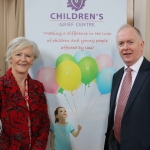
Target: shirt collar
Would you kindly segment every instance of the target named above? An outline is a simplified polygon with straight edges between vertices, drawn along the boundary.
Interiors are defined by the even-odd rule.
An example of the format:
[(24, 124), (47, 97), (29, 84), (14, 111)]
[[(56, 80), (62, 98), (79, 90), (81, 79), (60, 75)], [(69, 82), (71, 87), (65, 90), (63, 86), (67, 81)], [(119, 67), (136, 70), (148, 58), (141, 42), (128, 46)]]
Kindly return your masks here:
[[(131, 66), (130, 67), (133, 71), (138, 72), (141, 65), (143, 61), (144, 57), (142, 56), (141, 56), (136, 63), (135, 63)], [(127, 68), (127, 66), (125, 64), (124, 70), (128, 69)]]

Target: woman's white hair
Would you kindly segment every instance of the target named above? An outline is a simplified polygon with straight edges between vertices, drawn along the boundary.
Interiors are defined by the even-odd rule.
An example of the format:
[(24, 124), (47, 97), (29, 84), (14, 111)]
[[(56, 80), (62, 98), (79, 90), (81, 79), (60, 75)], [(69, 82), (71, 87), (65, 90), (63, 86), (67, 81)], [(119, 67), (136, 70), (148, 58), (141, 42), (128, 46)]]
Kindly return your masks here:
[(31, 46), (33, 51), (34, 59), (34, 60), (39, 57), (40, 53), (40, 52), (36, 43), (32, 41), (27, 39), (28, 38), (22, 37), (18, 37), (16, 38), (11, 41), (10, 42), (8, 45), (6, 55), (6, 61), (9, 61), (11, 58), (14, 52), (19, 51), (27, 47)]

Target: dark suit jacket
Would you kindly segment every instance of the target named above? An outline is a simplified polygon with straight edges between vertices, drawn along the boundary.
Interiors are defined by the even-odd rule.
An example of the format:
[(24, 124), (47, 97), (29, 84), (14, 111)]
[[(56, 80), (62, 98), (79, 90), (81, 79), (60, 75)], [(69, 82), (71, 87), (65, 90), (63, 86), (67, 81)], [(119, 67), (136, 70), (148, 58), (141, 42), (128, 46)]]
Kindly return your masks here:
[(48, 137), (50, 124), (49, 115), (48, 117), (46, 98), (45, 98), (43, 85), (38, 81), (31, 79), (29, 75), (27, 79), (28, 81), (29, 106), (30, 110), (27, 108), (25, 100), (21, 93), (18, 85), (14, 78), (14, 77), (11, 72), (11, 69), (9, 69), (6, 74), (6, 75), (0, 78), (0, 104), (1, 102), (0, 111), (0, 118), (2, 122), (3, 130), (1, 134), (0, 135), (0, 150), (29, 150), (29, 144), (30, 140), (29, 133), (28, 118), (30, 118), (31, 124), (31, 136), (32, 141), (31, 142), (31, 146), (32, 150), (45, 150), (46, 148)]
[[(121, 150), (150, 150), (150, 62), (144, 58), (134, 83), (131, 90), (126, 106), (122, 120), (121, 129), (121, 141), (120, 146)], [(106, 138), (104, 148), (104, 150), (108, 150), (108, 138), (113, 127), (114, 123), (114, 114), (116, 99), (117, 94), (120, 83), (124, 72), (124, 68), (121, 68), (118, 72), (114, 74), (112, 88), (110, 103), (110, 111), (108, 119), (108, 125), (106, 134)]]

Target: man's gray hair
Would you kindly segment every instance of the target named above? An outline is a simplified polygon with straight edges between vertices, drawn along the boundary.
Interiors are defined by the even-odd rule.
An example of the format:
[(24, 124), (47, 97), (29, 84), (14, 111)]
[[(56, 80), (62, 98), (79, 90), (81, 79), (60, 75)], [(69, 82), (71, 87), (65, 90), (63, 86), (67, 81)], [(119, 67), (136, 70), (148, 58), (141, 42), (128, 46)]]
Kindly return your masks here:
[(140, 41), (143, 41), (142, 35), (140, 31), (139, 32), (139, 28), (138, 30), (137, 28), (132, 26), (128, 24), (125, 24), (121, 26), (118, 31), (117, 34), (118, 36), (119, 31), (120, 31), (125, 28), (133, 28), (135, 30)]

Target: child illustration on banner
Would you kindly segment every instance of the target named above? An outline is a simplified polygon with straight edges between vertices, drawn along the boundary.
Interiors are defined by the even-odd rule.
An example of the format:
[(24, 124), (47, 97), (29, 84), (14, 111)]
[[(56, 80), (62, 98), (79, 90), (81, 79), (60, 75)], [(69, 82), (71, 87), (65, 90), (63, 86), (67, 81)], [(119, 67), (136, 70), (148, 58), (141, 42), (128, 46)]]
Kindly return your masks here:
[(55, 117), (55, 123), (51, 125), (50, 130), (51, 131), (50, 134), (50, 144), (51, 150), (71, 150), (72, 148), (71, 149), (70, 133), (75, 137), (77, 137), (79, 135), (80, 131), (82, 128), (82, 126), (78, 125), (78, 129), (76, 132), (74, 128), (71, 123), (66, 122), (67, 112), (65, 108), (63, 107), (57, 107), (54, 113)]

